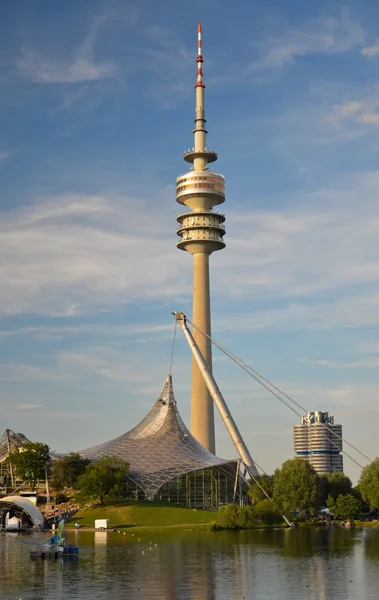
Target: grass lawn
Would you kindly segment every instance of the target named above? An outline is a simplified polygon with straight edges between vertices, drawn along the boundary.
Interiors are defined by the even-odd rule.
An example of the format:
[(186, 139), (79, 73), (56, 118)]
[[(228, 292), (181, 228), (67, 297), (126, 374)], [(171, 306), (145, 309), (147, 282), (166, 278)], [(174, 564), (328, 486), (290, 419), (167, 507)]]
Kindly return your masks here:
[(83, 527), (94, 527), (94, 523), (95, 519), (109, 519), (109, 527), (112, 528), (134, 526), (151, 528), (172, 526), (204, 526), (211, 522), (219, 520), (219, 513), (211, 511), (189, 509), (181, 506), (164, 502), (156, 502), (140, 501), (136, 502), (121, 503), (114, 505), (99, 505), (89, 508), (84, 508), (74, 515), (68, 526), (72, 526), (77, 522)]

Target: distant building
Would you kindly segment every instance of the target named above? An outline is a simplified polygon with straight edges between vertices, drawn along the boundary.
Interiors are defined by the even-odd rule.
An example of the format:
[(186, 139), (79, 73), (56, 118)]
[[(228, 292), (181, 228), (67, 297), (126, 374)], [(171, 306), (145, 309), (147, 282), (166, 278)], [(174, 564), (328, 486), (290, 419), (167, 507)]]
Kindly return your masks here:
[(329, 416), (328, 412), (315, 411), (309, 412), (301, 418), (301, 424), (294, 426), (294, 446), (295, 456), (308, 461), (315, 469), (317, 473), (322, 473), (343, 472), (342, 439), (342, 426), (334, 424), (334, 416)]

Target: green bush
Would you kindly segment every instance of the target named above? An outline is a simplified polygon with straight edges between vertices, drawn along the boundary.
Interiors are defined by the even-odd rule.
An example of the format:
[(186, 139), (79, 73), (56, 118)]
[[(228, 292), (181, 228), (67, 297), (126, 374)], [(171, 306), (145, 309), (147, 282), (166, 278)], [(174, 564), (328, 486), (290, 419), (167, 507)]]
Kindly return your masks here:
[(221, 521), (223, 526), (228, 529), (242, 529), (246, 528), (250, 526), (254, 523), (254, 516), (255, 512), (253, 507), (248, 505), (242, 506), (229, 504), (221, 508)]
[(278, 523), (282, 523), (283, 519), (279, 513), (275, 509), (272, 503), (267, 499), (266, 500), (262, 500), (255, 505), (254, 510), (254, 516), (255, 520), (263, 523), (267, 525), (272, 525)]
[(237, 528), (242, 529), (252, 525), (254, 521), (254, 512), (253, 507), (248, 505), (238, 506), (237, 521)]
[(239, 522), (239, 506), (233, 504), (229, 504), (223, 507), (222, 507), (220, 512), (221, 514), (221, 520), (224, 526), (229, 529), (238, 529), (239, 527), (238, 520)]
[(70, 499), (71, 498), (64, 493), (61, 492), (56, 494), (55, 502), (56, 504), (60, 504), (68, 502)]
[(209, 525), (209, 529), (212, 531), (218, 531), (222, 529), (222, 528), (221, 524), (215, 521), (211, 521)]
[(350, 520), (355, 518), (359, 515), (361, 508), (361, 501), (353, 496), (352, 494), (347, 494), (343, 495), (341, 494), (334, 500), (330, 494), (328, 497), (327, 502), (328, 506), (336, 519), (346, 519)]

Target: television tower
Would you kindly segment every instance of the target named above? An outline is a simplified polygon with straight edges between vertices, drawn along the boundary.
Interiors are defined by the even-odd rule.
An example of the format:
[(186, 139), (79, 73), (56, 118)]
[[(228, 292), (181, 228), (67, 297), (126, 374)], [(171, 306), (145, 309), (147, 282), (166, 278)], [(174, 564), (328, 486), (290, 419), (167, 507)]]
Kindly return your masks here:
[[(177, 217), (179, 225), (177, 232), (181, 239), (177, 245), (179, 249), (189, 252), (193, 255), (194, 266), (193, 305), (193, 324), (207, 334), (211, 336), (209, 263), (209, 254), (226, 246), (223, 240), (225, 216), (212, 211), (213, 207), (225, 201), (225, 180), (223, 175), (210, 171), (208, 165), (217, 160), (217, 153), (206, 146), (206, 139), (204, 97), (202, 42), (202, 26), (198, 25), (197, 81), (195, 86), (196, 104), (194, 138), (194, 147), (184, 153), (184, 160), (194, 165), (189, 171), (176, 178), (176, 201), (190, 208), (192, 212), (182, 214)], [(215, 439), (213, 402), (195, 360), (192, 359), (191, 419), (190, 430), (196, 439), (211, 452), (215, 454)], [(193, 336), (211, 372), (212, 364), (211, 342), (194, 327)]]

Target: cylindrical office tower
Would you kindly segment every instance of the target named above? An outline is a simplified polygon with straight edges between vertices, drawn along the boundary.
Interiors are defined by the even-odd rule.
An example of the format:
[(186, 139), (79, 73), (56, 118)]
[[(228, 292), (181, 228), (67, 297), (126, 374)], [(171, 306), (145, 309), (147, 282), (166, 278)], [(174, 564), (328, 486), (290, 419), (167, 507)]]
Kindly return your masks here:
[[(197, 81), (195, 86), (196, 104), (194, 139), (194, 147), (184, 154), (184, 160), (193, 164), (191, 170), (178, 177), (176, 181), (176, 201), (188, 207), (193, 211), (178, 216), (179, 227), (177, 232), (181, 239), (177, 244), (178, 248), (190, 252), (193, 256), (194, 265), (193, 306), (193, 324), (202, 331), (211, 336), (209, 263), (210, 253), (225, 247), (223, 237), (225, 233), (224, 216), (212, 210), (214, 206), (223, 203), (225, 199), (225, 181), (223, 176), (209, 170), (208, 164), (217, 160), (217, 154), (206, 146), (206, 139), (204, 99), (205, 86), (203, 82), (202, 66), (203, 60), (202, 52), (201, 25), (198, 25)], [(192, 364), (191, 423), (191, 432), (201, 444), (211, 452), (215, 453), (214, 413), (213, 402), (194, 358)], [(212, 370), (211, 342), (194, 327), (193, 336), (207, 363), (210, 370)]]
[(299, 457), (311, 463), (315, 469), (317, 473), (322, 473), (343, 472), (342, 439), (342, 426), (334, 423), (334, 417), (329, 416), (327, 412), (316, 411), (314, 412), (308, 412), (301, 420), (301, 424), (294, 426), (294, 445), (295, 457)]

